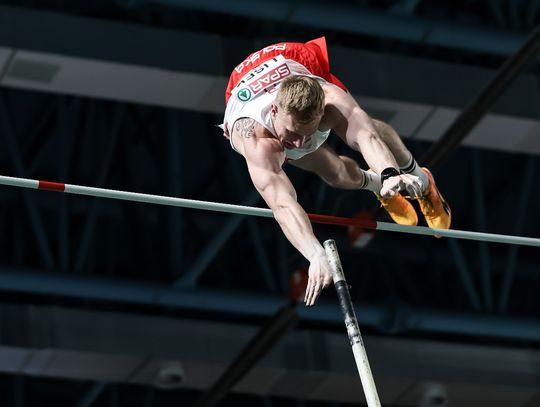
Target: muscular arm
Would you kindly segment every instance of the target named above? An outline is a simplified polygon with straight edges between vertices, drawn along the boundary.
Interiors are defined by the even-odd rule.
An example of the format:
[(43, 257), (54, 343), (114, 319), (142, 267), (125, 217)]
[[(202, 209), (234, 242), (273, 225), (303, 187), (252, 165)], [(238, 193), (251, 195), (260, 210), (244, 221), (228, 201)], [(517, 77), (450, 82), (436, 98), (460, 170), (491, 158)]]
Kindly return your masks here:
[[(377, 131), (370, 117), (363, 111), (350, 94), (345, 92), (336, 86), (328, 84), (325, 89), (326, 105), (323, 125), (331, 128), (353, 149), (360, 152), (372, 170), (379, 174), (386, 168), (392, 167), (399, 170), (396, 160), (392, 153)], [(380, 195), (389, 199), (401, 190), (405, 190), (409, 195), (415, 197), (420, 195), (423, 187), (420, 181), (417, 177), (407, 174), (403, 174), (386, 179), (380, 191)]]
[[(279, 141), (271, 137), (259, 137), (264, 129), (252, 119), (239, 119), (234, 126), (233, 141), (236, 147), (245, 158), (250, 176), (254, 185), (272, 211), (284, 234), (294, 247), (311, 263), (310, 270), (310, 277), (306, 294), (306, 305), (313, 305), (322, 288), (331, 282), (331, 276), (327, 266), (327, 262), (324, 250), (314, 233), (310, 222), (305, 212), (298, 202), (296, 192), (291, 182), (281, 167), (285, 159), (285, 153)], [(314, 264), (317, 269), (322, 267), (322, 271), (313, 272), (311, 268)]]
[(329, 85), (325, 92), (327, 103), (327, 107), (325, 113), (325, 118), (326, 124), (330, 127), (353, 149), (360, 152), (372, 170), (379, 173), (384, 169), (390, 167), (398, 169), (397, 162), (389, 149), (379, 135), (370, 117), (363, 111), (350, 94), (347, 93), (335, 86)]

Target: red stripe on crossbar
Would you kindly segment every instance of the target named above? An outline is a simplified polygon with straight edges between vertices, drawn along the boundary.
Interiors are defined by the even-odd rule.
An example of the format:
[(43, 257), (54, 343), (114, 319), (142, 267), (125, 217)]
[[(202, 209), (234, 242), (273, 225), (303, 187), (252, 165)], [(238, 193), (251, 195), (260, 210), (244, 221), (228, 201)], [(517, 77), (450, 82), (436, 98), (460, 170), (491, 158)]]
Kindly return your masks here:
[(39, 184), (38, 189), (47, 190), (51, 191), (64, 192), (65, 190), (65, 184), (61, 183), (52, 182), (46, 181), (39, 181)]
[(361, 219), (340, 217), (324, 215), (312, 214), (308, 214), (309, 219), (313, 222), (316, 223), (349, 226), (354, 226), (362, 228), (371, 229), (377, 229), (377, 223), (375, 220), (367, 219)]

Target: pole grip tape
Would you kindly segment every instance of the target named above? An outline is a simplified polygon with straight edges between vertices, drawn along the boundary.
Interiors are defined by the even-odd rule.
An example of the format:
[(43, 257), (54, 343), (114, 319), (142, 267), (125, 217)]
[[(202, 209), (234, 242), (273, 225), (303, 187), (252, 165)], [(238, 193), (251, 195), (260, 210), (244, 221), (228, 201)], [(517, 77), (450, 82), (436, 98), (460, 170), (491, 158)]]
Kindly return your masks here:
[(351, 345), (352, 346), (359, 343), (363, 344), (360, 332), (354, 310), (349, 291), (348, 286), (345, 280), (342, 280), (335, 283), (335, 287), (337, 292), (340, 304), (341, 309), (344, 316), (347, 331)]

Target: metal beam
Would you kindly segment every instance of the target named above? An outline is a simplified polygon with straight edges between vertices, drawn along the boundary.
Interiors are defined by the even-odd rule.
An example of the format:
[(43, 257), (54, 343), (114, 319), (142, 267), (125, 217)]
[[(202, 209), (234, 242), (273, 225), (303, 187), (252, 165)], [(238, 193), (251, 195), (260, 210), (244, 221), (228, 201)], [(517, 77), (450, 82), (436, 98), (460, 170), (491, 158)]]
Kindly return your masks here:
[(99, 382), (91, 385), (91, 386), (88, 390), (79, 401), (77, 404), (77, 407), (89, 407), (93, 405), (93, 404), (102, 393), (108, 384), (104, 382)]
[[(247, 224), (251, 239), (254, 246), (256, 255), (259, 263), (263, 278), (268, 288), (272, 291), (276, 291), (277, 289), (275, 274), (272, 270), (267, 252), (259, 231), (257, 223), (255, 219), (250, 216), (247, 220)], [(240, 196), (243, 192), (244, 188), (240, 181), (241, 180), (245, 179), (245, 170), (242, 169), (240, 164), (242, 161), (238, 159), (232, 159), (232, 167), (234, 171), (234, 176), (237, 181), (233, 183), (236, 188), (236, 191)]]
[[(26, 176), (26, 169), (21, 156), (19, 148), (16, 142), (16, 138), (13, 126), (10, 119), (3, 94), (0, 91), (0, 127), (8, 148), (16, 174), (22, 176)], [(22, 192), (24, 205), (29, 215), (31, 225), (35, 233), (40, 253), (47, 267), (53, 269), (55, 264), (51, 251), (49, 242), (42, 223), (40, 215), (33, 201), (27, 191)]]
[[(243, 215), (231, 215), (220, 230), (201, 252), (190, 268), (185, 272), (183, 276), (174, 283), (175, 286), (188, 285), (194, 285), (200, 276), (215, 257), (223, 246), (237, 229), (245, 218)], [(257, 191), (251, 191), (241, 204), (248, 206), (255, 205), (258, 201), (260, 197)]]
[(237, 383), (256, 365), (258, 361), (270, 351), (281, 338), (295, 326), (298, 320), (297, 308), (296, 304), (289, 304), (279, 310), (263, 325), (252, 339), (239, 353), (235, 359), (209, 390), (201, 395), (194, 405), (194, 407), (211, 407), (216, 406)]
[[(31, 152), (29, 150), (39, 141), (43, 144), (44, 130), (54, 114), (56, 114), (57, 106), (55, 103), (51, 103), (49, 98), (41, 110), (40, 108), (40, 114), (29, 133), (27, 145), (23, 150), (23, 156), (27, 155)], [(44, 143), (38, 151), (32, 152), (32, 161), (28, 163), (27, 170), (28, 174), (34, 174), (36, 170), (42, 162), (46, 154), (46, 143)], [(50, 141), (50, 136), (47, 140)]]
[[(71, 160), (73, 143), (75, 131), (74, 130), (79, 113), (79, 107), (81, 102), (81, 98), (76, 98), (70, 112), (68, 108), (65, 96), (58, 96), (56, 101), (57, 107), (57, 121), (58, 125), (57, 136), (58, 154), (56, 158), (58, 165), (58, 178), (62, 180), (67, 180), (69, 176), (69, 168)], [(60, 218), (58, 224), (59, 254), (59, 267), (62, 272), (66, 272), (69, 267), (70, 247), (68, 201), (66, 197), (61, 197), (60, 202)]]
[(421, 159), (421, 163), (426, 165), (435, 170), (439, 168), (457, 149), (461, 142), (478, 123), (498, 98), (507, 88), (529, 65), (537, 55), (540, 49), (540, 25), (538, 25), (517, 52), (504, 63), (492, 79), (470, 103), (465, 108), (437, 142), (433, 144)]
[(264, 246), (256, 220), (252, 218), (247, 218), (247, 224), (253, 245), (254, 245), (255, 250), (264, 280), (269, 290), (274, 292), (277, 291), (277, 285), (275, 281), (275, 273), (272, 271), (265, 246)]
[[(482, 168), (480, 161), (480, 156), (477, 151), (472, 151), (473, 156), (471, 161), (472, 169), (473, 186), (474, 206), (475, 218), (477, 226), (477, 231), (487, 232), (487, 225), (485, 213), (486, 203), (484, 197), (484, 180)], [(493, 311), (493, 292), (489, 248), (487, 242), (478, 242), (480, 258), (480, 272), (482, 284), (481, 285), (485, 307), (488, 312)]]
[[(100, 164), (100, 168), (97, 177), (97, 185), (104, 186), (108, 176), (114, 157), (114, 153), (119, 136), (122, 122), (124, 117), (125, 110), (122, 105), (118, 105), (114, 111), (111, 126), (103, 126), (109, 130), (109, 140), (102, 160)], [(75, 261), (75, 272), (81, 272), (84, 266), (89, 250), (96, 224), (97, 217), (101, 203), (101, 199), (94, 199), (89, 213), (86, 219), (82, 234), (79, 240), (80, 242)], [(96, 102), (90, 102), (90, 113), (85, 134), (86, 137), (92, 137), (91, 131), (95, 129), (94, 124), (96, 114)]]
[[(168, 146), (167, 151), (168, 155), (166, 164), (168, 185), (168, 193), (173, 196), (181, 196), (183, 183), (181, 170), (183, 159), (182, 148), (180, 143), (181, 137), (178, 115), (178, 113), (169, 110), (164, 112), (164, 123)], [(168, 226), (169, 265), (170, 269), (170, 274), (173, 278), (177, 278), (181, 272), (184, 246), (183, 243), (183, 217), (185, 212), (180, 208), (168, 208), (167, 212)]]
[(470, 271), (468, 265), (458, 242), (452, 239), (449, 239), (448, 242), (449, 247), (452, 254), (456, 263), (457, 268), (465, 290), (466, 296), (473, 307), (475, 311), (482, 311), (482, 306), (476, 288), (472, 279)]
[[(534, 187), (533, 186), (535, 166), (536, 161), (534, 157), (530, 156), (527, 160), (518, 209), (516, 210), (517, 217), (514, 224), (514, 232), (518, 234), (520, 233), (524, 225), (526, 217), (526, 213), (529, 201), (530, 194)], [(500, 292), (499, 313), (504, 313), (507, 311), (510, 294), (517, 262), (518, 246), (509, 246), (506, 271), (503, 277)]]
[(289, 25), (311, 27), (324, 31), (332, 30), (422, 44), (499, 55), (512, 55), (523, 41), (523, 36), (495, 29), (481, 27), (474, 25), (459, 24), (408, 16), (404, 14), (370, 10), (365, 7), (329, 4), (311, 3), (304, 1), (298, 2), (259, 0), (256, 8), (247, 0), (232, 0), (225, 2), (218, 0), (142, 0), (134, 2), (115, 0), (120, 6), (130, 8), (140, 8), (151, 4), (192, 10), (213, 12), (223, 14), (266, 20)]
[[(0, 272), (0, 291), (96, 300), (120, 304), (137, 304), (205, 312), (218, 316), (225, 314), (235, 314), (239, 317), (267, 317), (272, 315), (287, 303), (285, 299), (277, 296), (218, 290), (182, 288), (114, 280), (62, 276), (57, 273), (32, 272), (27, 270), (2, 268)], [(360, 325), (369, 326), (383, 333), (418, 332), (455, 334), (506, 339), (540, 341), (540, 324), (538, 319), (514, 317), (510, 318), (473, 314), (455, 313), (409, 307), (399, 304), (376, 305), (367, 303), (357, 304)], [(318, 323), (328, 323), (341, 327), (343, 322), (335, 303), (321, 298), (316, 308), (298, 307), (300, 320)]]

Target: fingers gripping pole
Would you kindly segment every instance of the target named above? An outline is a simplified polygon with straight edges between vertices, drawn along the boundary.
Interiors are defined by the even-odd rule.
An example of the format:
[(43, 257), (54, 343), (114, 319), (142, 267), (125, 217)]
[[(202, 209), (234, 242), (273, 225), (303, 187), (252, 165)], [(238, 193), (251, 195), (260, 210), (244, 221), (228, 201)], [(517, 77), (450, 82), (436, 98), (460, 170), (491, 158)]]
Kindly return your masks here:
[(339, 299), (349, 338), (362, 384), (368, 407), (381, 407), (380, 402), (373, 377), (356, 317), (347, 284), (337, 250), (336, 244), (334, 240), (328, 240), (324, 242), (324, 246), (332, 271), (333, 279)]

